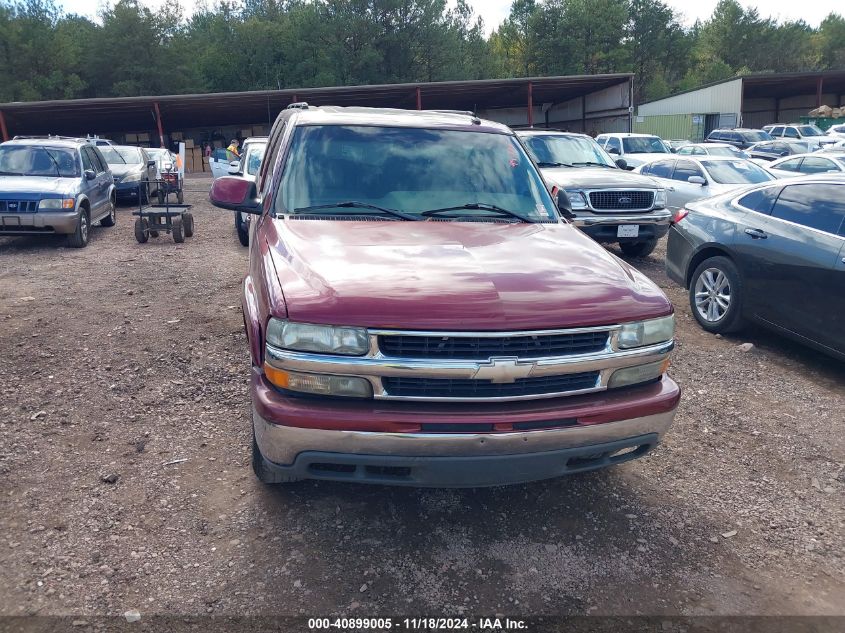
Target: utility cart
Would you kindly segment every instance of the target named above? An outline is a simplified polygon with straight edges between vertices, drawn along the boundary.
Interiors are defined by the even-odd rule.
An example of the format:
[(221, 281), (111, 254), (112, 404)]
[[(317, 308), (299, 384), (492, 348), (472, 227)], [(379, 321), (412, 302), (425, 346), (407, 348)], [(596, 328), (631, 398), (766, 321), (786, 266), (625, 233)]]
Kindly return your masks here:
[[(167, 196), (164, 196), (164, 204), (144, 205), (139, 202), (139, 209), (132, 213), (136, 218), (134, 228), (136, 240), (140, 243), (146, 243), (150, 237), (158, 237), (162, 232), (172, 234), (174, 242), (181, 243), (188, 237), (192, 237), (194, 233), (194, 220), (191, 211), (192, 205), (181, 204), (170, 204)], [(178, 194), (182, 200), (181, 188)]]
[(159, 205), (164, 204), (169, 198), (169, 194), (174, 193), (176, 197), (176, 201), (180, 205), (184, 203), (184, 195), (183, 191), (184, 181), (178, 170), (174, 169), (164, 170), (161, 175), (161, 180), (156, 181), (158, 185), (157, 192), (157, 196)]

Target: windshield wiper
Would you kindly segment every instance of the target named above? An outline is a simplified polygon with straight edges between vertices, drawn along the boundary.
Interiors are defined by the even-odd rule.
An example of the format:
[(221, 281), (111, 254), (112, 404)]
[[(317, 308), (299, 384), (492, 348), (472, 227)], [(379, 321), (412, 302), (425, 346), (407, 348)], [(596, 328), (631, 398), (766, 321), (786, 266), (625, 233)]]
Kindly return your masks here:
[(537, 162), (537, 166), (542, 168), (547, 167), (572, 167), (573, 165), (568, 163), (556, 162), (545, 162), (541, 161)]
[[(422, 211), (421, 215), (425, 217), (430, 217), (452, 211), (465, 210), (478, 210), (489, 211), (500, 215), (514, 218), (523, 222), (536, 223), (536, 221), (509, 210), (491, 204), (483, 203), (468, 203), (461, 205), (457, 205), (441, 208)], [(452, 217), (460, 217), (461, 214), (454, 214), (453, 212)]]
[(317, 212), (340, 208), (349, 209), (359, 209), (375, 211), (394, 217), (410, 221), (419, 221), (418, 217), (394, 209), (382, 207), (363, 202), (355, 201), (346, 201), (342, 202), (304, 207), (294, 209), (294, 213), (300, 213), (307, 214), (313, 212)]
[(615, 167), (604, 163), (589, 161), (585, 161), (581, 162), (574, 162), (573, 165), (580, 166), (598, 166), (608, 168), (617, 168)]

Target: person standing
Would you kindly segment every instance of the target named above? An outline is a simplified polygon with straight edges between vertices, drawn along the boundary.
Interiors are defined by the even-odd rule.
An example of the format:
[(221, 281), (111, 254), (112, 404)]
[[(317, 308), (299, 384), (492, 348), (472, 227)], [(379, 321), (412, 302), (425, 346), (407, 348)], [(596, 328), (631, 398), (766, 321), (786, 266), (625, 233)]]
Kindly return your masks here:
[(232, 139), (231, 144), (227, 147), (227, 151), (232, 155), (229, 156), (230, 160), (234, 160), (234, 158), (240, 158), (239, 150), (238, 152), (239, 143), (237, 139)]

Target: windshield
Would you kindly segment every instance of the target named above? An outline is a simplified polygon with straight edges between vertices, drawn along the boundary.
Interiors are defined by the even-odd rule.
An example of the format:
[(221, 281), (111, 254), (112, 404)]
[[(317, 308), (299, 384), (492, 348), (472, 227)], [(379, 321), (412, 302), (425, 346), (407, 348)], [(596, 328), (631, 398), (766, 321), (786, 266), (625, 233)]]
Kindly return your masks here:
[(747, 142), (757, 142), (767, 140), (773, 140), (771, 136), (766, 132), (761, 130), (757, 131), (743, 132), (741, 135), (743, 139)]
[(593, 140), (581, 137), (556, 135), (532, 135), (523, 138), (529, 152), (538, 163), (560, 163), (573, 165), (595, 163), (615, 167), (614, 163), (608, 154)]
[(736, 157), (740, 155), (740, 151), (731, 146), (729, 147), (708, 147), (708, 154), (716, 156)]
[(80, 168), (74, 151), (70, 149), (33, 146), (8, 145), (0, 147), (0, 175), (59, 177), (71, 178), (80, 176)]
[(102, 147), (100, 150), (108, 164), (139, 164), (143, 162), (140, 150), (135, 148)]
[(774, 178), (760, 167), (750, 161), (744, 160), (731, 160), (729, 161), (701, 161), (702, 166), (704, 167), (714, 182), (721, 184), (732, 184), (759, 183), (768, 181)]
[[(299, 127), (295, 132), (290, 153), (274, 205), (277, 213), (288, 213), (320, 205), (330, 205), (349, 201), (391, 209), (422, 220), (422, 211), (474, 205), (491, 205), (534, 221), (557, 221), (554, 204), (538, 173), (514, 137), (502, 134), (463, 131), (411, 128), (324, 125)], [(455, 209), (455, 216), (506, 217), (483, 209)], [(337, 215), (345, 215), (339, 208)]]
[(622, 140), (625, 154), (652, 153), (669, 153), (665, 146), (660, 138), (653, 136), (647, 136), (645, 137), (623, 137)]
[(266, 146), (264, 143), (259, 145), (250, 145), (245, 156), (245, 173), (251, 175), (256, 175), (260, 168), (261, 162)]
[(799, 133), (803, 136), (808, 136), (806, 137), (815, 136), (823, 136), (824, 134), (820, 129), (812, 125), (804, 125), (798, 127)]

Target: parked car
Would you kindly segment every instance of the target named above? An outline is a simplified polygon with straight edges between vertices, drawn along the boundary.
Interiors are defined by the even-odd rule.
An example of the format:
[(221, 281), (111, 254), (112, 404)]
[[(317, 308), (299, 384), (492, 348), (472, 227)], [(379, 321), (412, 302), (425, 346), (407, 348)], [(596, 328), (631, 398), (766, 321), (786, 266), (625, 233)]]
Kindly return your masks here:
[(275, 483), (311, 478), (400, 485), (478, 486), (530, 481), (598, 468), (644, 455), (669, 428), (681, 394), (664, 370), (673, 342), (672, 304), (646, 276), (602, 248), (557, 213), (571, 211), (565, 192), (553, 199), (533, 163), (509, 128), (466, 114), (297, 105), (282, 112), (274, 124), (256, 183), (235, 175), (216, 178), (210, 190), (212, 204), (255, 215), (252, 236), (263, 248), (251, 248), (242, 304), (252, 362), (253, 468), (260, 481)]
[(677, 155), (682, 156), (688, 155), (697, 156), (721, 156), (737, 158), (749, 158), (747, 153), (730, 144), (713, 142), (711, 143), (703, 143), (691, 144), (684, 146), (677, 150)]
[[(254, 181), (259, 170), (267, 143), (267, 136), (263, 137), (249, 137), (243, 143), (240, 161), (236, 167), (230, 167), (230, 173), (234, 173), (250, 180)], [(251, 215), (244, 213), (235, 213), (235, 225), (239, 241), (244, 246), (249, 246), (249, 230), (251, 223)]]
[(806, 143), (809, 151), (822, 148), (837, 142), (838, 139), (834, 136), (827, 135), (815, 125), (800, 124), (786, 124), (788, 125), (776, 124), (770, 125), (763, 128), (775, 139), (798, 140)]
[(841, 124), (837, 125), (834, 125), (829, 128), (827, 132), (828, 136), (834, 137), (837, 143), (841, 143), (845, 138), (845, 124)]
[(627, 256), (646, 256), (653, 251), (659, 238), (665, 236), (672, 216), (666, 208), (666, 192), (651, 179), (634, 174), (624, 169), (626, 159), (618, 158), (618, 164), (589, 136), (572, 133), (533, 130), (516, 132), (537, 163), (547, 183), (564, 190), (568, 196), (573, 211), (569, 220), (598, 242), (617, 243)]
[(664, 144), (666, 144), (669, 148), (670, 152), (674, 153), (678, 151), (678, 150), (691, 144), (691, 141), (682, 139), (672, 139), (668, 140), (664, 140)]
[(812, 176), (799, 180), (769, 182), (737, 194), (733, 192), (691, 204), (678, 214), (669, 232), (666, 264), (668, 276), (689, 290), (689, 299), (693, 315), (705, 330), (715, 333), (736, 331), (747, 321), (775, 330), (845, 361), (845, 237), (845, 179), (833, 176)]
[(779, 178), (790, 178), (805, 175), (812, 175), (828, 173), (841, 174), (845, 171), (845, 149), (837, 152), (816, 152), (781, 158), (772, 162), (766, 167), (769, 172)]
[(26, 138), (13, 140), (0, 144), (0, 235), (54, 234), (66, 235), (70, 246), (83, 247), (88, 245), (90, 226), (99, 220), (101, 226), (110, 227), (116, 224), (115, 191), (110, 170), (98, 148), (83, 139)]
[(759, 164), (764, 164), (779, 158), (786, 156), (808, 153), (810, 150), (805, 142), (801, 141), (792, 141), (779, 140), (775, 141), (764, 141), (753, 145), (746, 150), (750, 158)]
[(743, 150), (749, 148), (754, 144), (764, 141), (771, 141), (772, 137), (768, 133), (762, 130), (739, 128), (733, 129), (716, 129), (709, 133), (705, 140), (706, 143), (715, 143), (728, 144)]
[(142, 148), (131, 146), (102, 146), (98, 148), (108, 163), (112, 173), (118, 199), (138, 201), (142, 204), (147, 204), (157, 189), (155, 184), (157, 169), (156, 161)]
[(653, 135), (629, 133), (610, 133), (597, 135), (596, 140), (600, 146), (613, 156), (624, 158), (628, 169), (632, 169), (648, 161), (671, 153), (667, 147), (659, 137)]
[(774, 180), (773, 176), (764, 169), (749, 160), (716, 156), (708, 157), (687, 156), (653, 161), (634, 170), (655, 180), (667, 190), (667, 205), (670, 210), (677, 210), (690, 201), (711, 196), (753, 184)]

